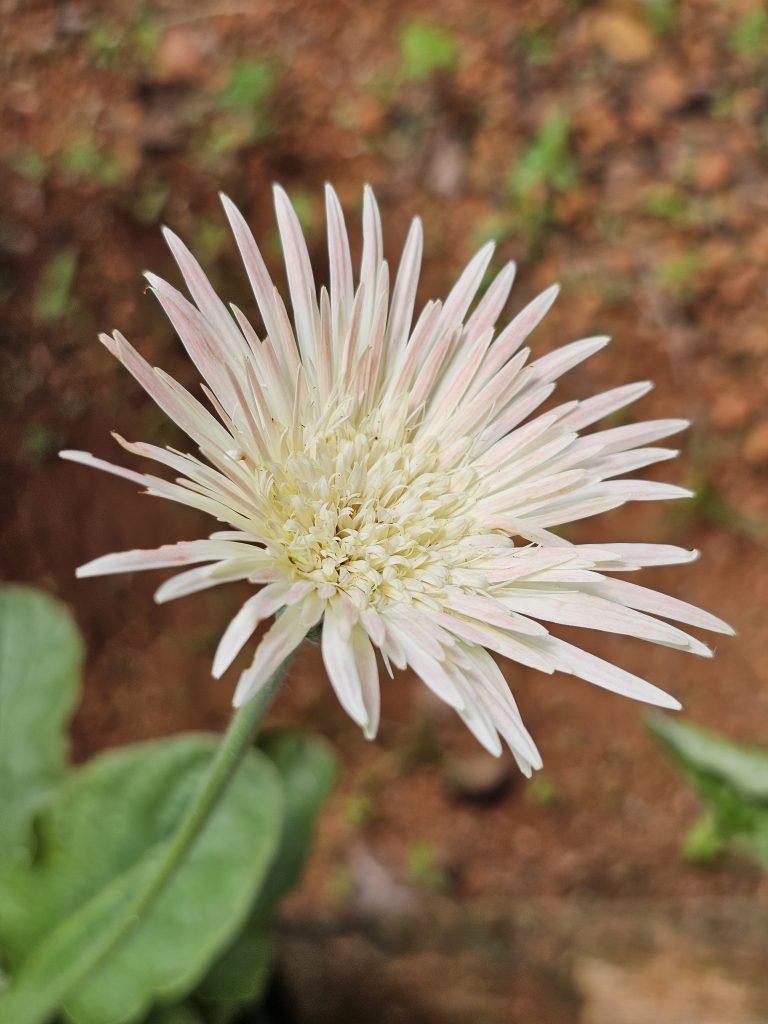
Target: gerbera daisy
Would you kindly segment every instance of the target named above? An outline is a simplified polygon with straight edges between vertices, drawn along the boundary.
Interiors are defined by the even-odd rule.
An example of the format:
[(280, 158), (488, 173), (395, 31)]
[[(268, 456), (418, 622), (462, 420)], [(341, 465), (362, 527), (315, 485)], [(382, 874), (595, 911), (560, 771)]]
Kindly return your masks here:
[(263, 331), (218, 298), (199, 265), (177, 235), (164, 232), (193, 301), (152, 273), (147, 279), (201, 375), (206, 404), (142, 358), (119, 332), (100, 338), (158, 404), (194, 441), (199, 455), (115, 437), (124, 449), (173, 470), (176, 480), (122, 468), (80, 451), (62, 451), (63, 457), (123, 476), (157, 495), (200, 509), (225, 525), (207, 538), (104, 556), (79, 568), (78, 576), (186, 566), (158, 589), (159, 603), (233, 580), (247, 580), (255, 590), (229, 624), (214, 656), (213, 675), (222, 676), (265, 618), (275, 617), (240, 677), (233, 703), (243, 705), (311, 630), (320, 627), (322, 656), (331, 684), (345, 709), (371, 738), (379, 723), (380, 694), (376, 649), (388, 671), (409, 667), (460, 715), (486, 749), (499, 755), (503, 738), (526, 774), (542, 762), (492, 652), (540, 671), (569, 673), (623, 695), (673, 709), (679, 702), (646, 681), (551, 634), (549, 624), (587, 627), (635, 637), (704, 656), (712, 651), (664, 618), (718, 632), (732, 632), (724, 622), (690, 604), (607, 574), (694, 560), (696, 552), (659, 544), (571, 545), (552, 529), (633, 501), (685, 498), (691, 492), (666, 483), (626, 478), (627, 474), (677, 454), (654, 443), (688, 425), (682, 419), (664, 419), (581, 433), (596, 422), (648, 393), (651, 383), (635, 383), (536, 413), (554, 391), (556, 378), (608, 344), (605, 336), (577, 341), (531, 362), (524, 342), (552, 305), (558, 287), (543, 291), (497, 334), (496, 325), (513, 283), (515, 264), (505, 265), (470, 313), (494, 251), (489, 243), (472, 259), (444, 301), (430, 301), (412, 321), (422, 253), (422, 225), (412, 222), (392, 289), (383, 250), (380, 215), (371, 189), (364, 194), (362, 260), (356, 286), (343, 212), (333, 189), (326, 188), (330, 282), (318, 292), (299, 221), (283, 189), (274, 191), (290, 294), (292, 320), (243, 217), (225, 196), (222, 200), (255, 296)]

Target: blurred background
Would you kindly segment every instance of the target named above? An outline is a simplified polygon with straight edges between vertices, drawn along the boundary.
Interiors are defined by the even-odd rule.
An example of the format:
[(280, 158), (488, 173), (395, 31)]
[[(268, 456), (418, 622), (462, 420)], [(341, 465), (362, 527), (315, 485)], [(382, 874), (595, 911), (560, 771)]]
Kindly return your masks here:
[[(156, 608), (154, 574), (74, 581), (74, 567), (103, 553), (201, 535), (211, 527), (195, 512), (137, 495), (131, 485), (57, 460), (58, 449), (76, 446), (115, 459), (112, 428), (131, 439), (178, 446), (183, 440), (96, 340), (96, 331), (119, 327), (146, 357), (193, 387), (190, 365), (139, 275), (148, 268), (179, 283), (158, 228), (167, 223), (192, 246), (224, 299), (252, 308), (216, 193), (223, 189), (244, 209), (277, 280), (284, 281), (271, 204), (271, 182), (285, 185), (302, 220), (320, 280), (327, 278), (321, 186), (334, 182), (358, 253), (361, 186), (372, 183), (382, 208), (387, 256), (396, 261), (412, 215), (421, 214), (427, 233), (421, 300), (444, 294), (471, 253), (490, 237), (498, 242), (497, 268), (508, 258), (520, 263), (510, 311), (557, 279), (563, 294), (535, 338), (535, 352), (604, 331), (615, 343), (566, 378), (558, 394), (571, 399), (633, 380), (654, 379), (658, 387), (629, 417), (689, 416), (683, 457), (663, 475), (696, 488), (698, 497), (673, 509), (636, 506), (572, 528), (574, 541), (647, 540), (700, 548), (702, 559), (686, 568), (647, 571), (644, 581), (708, 608), (737, 627), (738, 639), (721, 639), (714, 663), (596, 633), (587, 646), (679, 695), (689, 719), (737, 739), (768, 743), (767, 650), (768, 299), (768, 10), (756, 0), (647, 0), (640, 2), (417, 0), (366, 5), (334, 0), (54, 3), (1, 0), (0, 263), (1, 540), (4, 578), (34, 583), (70, 602), (88, 642), (86, 696), (75, 721), (75, 755), (188, 728), (220, 729), (227, 720), (234, 672), (218, 684), (208, 676), (215, 642), (244, 595), (233, 585)], [(696, 839), (697, 801), (646, 732), (640, 707), (572, 679), (543, 677), (511, 665), (505, 669), (546, 765), (530, 783), (481, 753), (463, 726), (406, 675), (385, 686), (380, 737), (368, 745), (336, 704), (313, 649), (302, 653), (273, 717), (325, 733), (338, 748), (343, 769), (307, 876), (281, 925), (282, 983), (297, 1024), (326, 1021), (585, 1024), (753, 1024), (768, 1020), (765, 962), (768, 884), (757, 868), (733, 853), (714, 856)]]

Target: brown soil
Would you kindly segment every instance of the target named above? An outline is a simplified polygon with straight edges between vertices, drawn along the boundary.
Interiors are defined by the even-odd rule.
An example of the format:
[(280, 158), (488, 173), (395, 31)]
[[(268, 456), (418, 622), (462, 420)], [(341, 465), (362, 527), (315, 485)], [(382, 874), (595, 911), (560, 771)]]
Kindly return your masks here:
[[(76, 754), (187, 728), (221, 728), (228, 714), (231, 679), (217, 684), (208, 677), (212, 646), (243, 594), (235, 587), (156, 608), (148, 576), (75, 582), (74, 567), (98, 554), (202, 534), (208, 526), (198, 515), (136, 495), (130, 485), (58, 461), (56, 450), (72, 446), (115, 457), (108, 431), (173, 445), (180, 438), (95, 340), (95, 331), (118, 326), (150, 360), (189, 382), (189, 366), (139, 276), (146, 266), (176, 279), (157, 227), (164, 221), (194, 244), (225, 297), (247, 304), (246, 284), (223, 228), (216, 192), (221, 188), (242, 206), (260, 239), (274, 237), (269, 184), (277, 179), (299, 197), (313, 252), (323, 273), (321, 187), (332, 180), (353, 224), (363, 182), (374, 185), (383, 210), (387, 252), (395, 258), (413, 212), (422, 214), (428, 239), (422, 297), (444, 293), (491, 219), (508, 221), (497, 259), (519, 259), (514, 309), (555, 279), (564, 292), (536, 339), (537, 351), (593, 333), (611, 332), (616, 342), (564, 381), (560, 395), (575, 398), (631, 380), (653, 378), (657, 386), (638, 415), (688, 415), (694, 424), (682, 457), (664, 477), (693, 482), (702, 496), (683, 510), (636, 507), (577, 526), (574, 540), (654, 540), (700, 548), (703, 556), (694, 566), (648, 572), (645, 581), (715, 611), (738, 628), (738, 638), (721, 640), (713, 663), (596, 634), (588, 646), (678, 694), (689, 719), (738, 738), (768, 742), (768, 659), (764, 643), (767, 598), (768, 351), (765, 36), (747, 32), (750, 4), (697, 1), (597, 6), (553, 1), (350, 4), (338, 0), (252, 4), (22, 3), (4, 3), (0, 179), (2, 490), (4, 577), (43, 586), (71, 604), (88, 641), (87, 690), (74, 727)], [(438, 888), (421, 908), (450, 903), (471, 913), (502, 913), (539, 899), (636, 909), (718, 900), (768, 905), (768, 883), (744, 861), (729, 857), (705, 870), (680, 857), (681, 838), (696, 816), (696, 802), (648, 737), (637, 706), (581, 683), (509, 667), (508, 676), (543, 755), (550, 788), (531, 792), (521, 779), (490, 807), (457, 800), (448, 782), (452, 761), (474, 754), (473, 740), (405, 676), (385, 686), (381, 736), (367, 745), (334, 702), (313, 649), (301, 655), (274, 718), (324, 732), (337, 746), (343, 768), (307, 879), (291, 905), (292, 920), (343, 914), (356, 905), (371, 857), (398, 892)], [(529, 202), (547, 201), (549, 221), (534, 238), (512, 219), (507, 178), (554, 107), (570, 117), (569, 154), (578, 174), (564, 189), (543, 185)], [(459, 43), (455, 67), (416, 81), (403, 77), (397, 32), (413, 17), (442, 25)], [(277, 83), (255, 113), (232, 113), (227, 87), (233, 63), (269, 61)], [(61, 253), (77, 262), (71, 288), (56, 289), (62, 277)], [(555, 1008), (542, 1021), (576, 1020)], [(735, 948), (723, 928), (723, 955)]]

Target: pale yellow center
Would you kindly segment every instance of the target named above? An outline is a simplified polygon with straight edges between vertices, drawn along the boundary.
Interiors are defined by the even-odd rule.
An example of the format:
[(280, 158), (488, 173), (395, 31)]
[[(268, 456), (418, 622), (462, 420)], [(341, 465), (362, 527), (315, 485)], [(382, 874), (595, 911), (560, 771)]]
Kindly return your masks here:
[(300, 451), (289, 447), (283, 461), (262, 470), (259, 475), (260, 504), (268, 527), (268, 547), (293, 576), (325, 586), (328, 595), (340, 588), (360, 606), (439, 596), (448, 584), (462, 582), (455, 575), (471, 573), (470, 562), (477, 553), (471, 538), (485, 532), (472, 514), (477, 497), (476, 475), (465, 466), (447, 472), (438, 467), (439, 441), (412, 441), (402, 423), (383, 423), (377, 413), (358, 425), (346, 417), (328, 428), (307, 432)]

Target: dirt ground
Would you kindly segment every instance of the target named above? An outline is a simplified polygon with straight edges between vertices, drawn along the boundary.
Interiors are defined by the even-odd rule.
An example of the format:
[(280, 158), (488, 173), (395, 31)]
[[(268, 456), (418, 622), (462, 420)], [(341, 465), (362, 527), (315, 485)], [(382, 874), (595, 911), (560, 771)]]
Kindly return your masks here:
[[(414, 212), (425, 221), (427, 244), (421, 298), (443, 295), (477, 244), (496, 236), (499, 256), (520, 263), (511, 310), (557, 279), (564, 291), (535, 339), (536, 352), (594, 333), (610, 332), (614, 344), (563, 380), (561, 397), (579, 397), (632, 380), (653, 379), (657, 387), (632, 415), (690, 417), (682, 457), (661, 475), (696, 487), (698, 498), (676, 509), (638, 506), (574, 526), (574, 540), (651, 540), (699, 548), (703, 557), (692, 566), (647, 572), (645, 581), (712, 610), (738, 629), (709, 662), (595, 633), (588, 647), (676, 693), (689, 719), (734, 737), (768, 743), (768, 656), (764, 642), (768, 588), (768, 327), (768, 17), (759, 3), (676, 0), (597, 4), (566, 0), (355, 4), (330, 0), (237, 3), (1, 2), (0, 367), (3, 577), (41, 585), (71, 604), (88, 641), (86, 692), (74, 726), (75, 755), (184, 728), (220, 728), (227, 718), (232, 681), (209, 678), (213, 645), (244, 593), (233, 586), (157, 608), (147, 575), (75, 581), (74, 566), (103, 553), (200, 535), (209, 527), (198, 514), (136, 495), (131, 485), (58, 461), (57, 449), (72, 447), (115, 458), (109, 431), (168, 445), (181, 439), (96, 340), (96, 331), (119, 327), (150, 360), (191, 385), (191, 369), (139, 276), (146, 267), (177, 280), (158, 227), (168, 223), (194, 247), (223, 296), (248, 307), (247, 291), (216, 195), (223, 189), (244, 209), (280, 281), (269, 184), (279, 180), (294, 197), (323, 279), (322, 183), (335, 183), (357, 242), (361, 187), (370, 181), (382, 206), (387, 254), (394, 260)], [(611, 986), (642, 989), (637, 1017), (628, 996), (610, 1023), (708, 1024), (710, 1016), (663, 998), (667, 988), (706, 992), (721, 1024), (768, 1020), (761, 963), (768, 881), (736, 856), (702, 867), (681, 857), (681, 840), (697, 816), (696, 802), (649, 738), (638, 706), (579, 682), (509, 667), (507, 674), (545, 761), (544, 775), (532, 784), (489, 770), (462, 725), (404, 676), (385, 686), (381, 735), (368, 745), (335, 703), (314, 649), (302, 652), (273, 718), (323, 732), (338, 748), (342, 770), (306, 880), (286, 911), (285, 958), (288, 989), (332, 978), (326, 1020), (360, 1020), (345, 994), (372, 974), (378, 978), (372, 1020), (609, 1022), (601, 1007)], [(676, 979), (675, 986), (653, 973), (671, 948)]]

